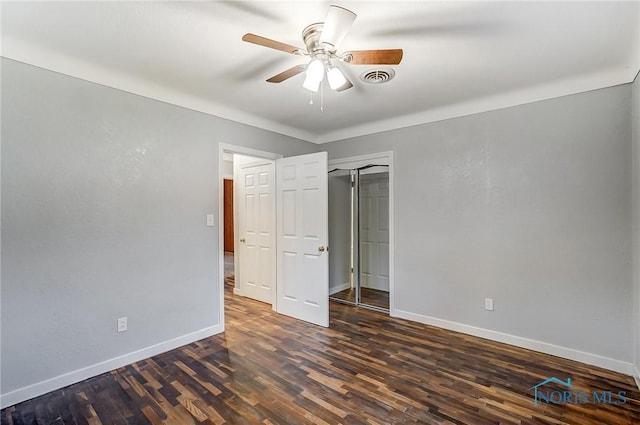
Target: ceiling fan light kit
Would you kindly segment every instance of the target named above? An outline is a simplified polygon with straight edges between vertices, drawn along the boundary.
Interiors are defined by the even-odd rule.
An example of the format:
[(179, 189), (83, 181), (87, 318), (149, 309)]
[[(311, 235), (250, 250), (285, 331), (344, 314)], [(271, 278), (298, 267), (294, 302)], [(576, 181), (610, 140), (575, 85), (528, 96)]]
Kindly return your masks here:
[(332, 90), (336, 90), (346, 84), (347, 80), (343, 73), (337, 67), (333, 67), (328, 70), (327, 74), (327, 78), (329, 85)]
[(311, 24), (303, 30), (302, 35), (306, 50), (287, 44), (249, 33), (245, 34), (241, 40), (292, 54), (307, 56), (312, 60), (306, 65), (297, 65), (268, 79), (267, 82), (280, 83), (306, 70), (303, 88), (317, 93), (325, 76), (331, 89), (340, 92), (354, 86), (336, 64), (340, 62), (353, 65), (398, 65), (402, 59), (403, 53), (402, 49), (349, 51), (342, 54), (337, 53), (339, 46), (346, 36), (352, 25), (357, 15), (350, 11), (339, 6), (331, 5), (324, 22)]
[(307, 78), (309, 78), (319, 82), (323, 79), (325, 70), (325, 65), (323, 61), (319, 59), (313, 59), (307, 66), (306, 74)]
[(315, 79), (307, 75), (303, 83), (303, 87), (308, 90), (312, 92), (317, 92), (321, 83), (322, 79)]

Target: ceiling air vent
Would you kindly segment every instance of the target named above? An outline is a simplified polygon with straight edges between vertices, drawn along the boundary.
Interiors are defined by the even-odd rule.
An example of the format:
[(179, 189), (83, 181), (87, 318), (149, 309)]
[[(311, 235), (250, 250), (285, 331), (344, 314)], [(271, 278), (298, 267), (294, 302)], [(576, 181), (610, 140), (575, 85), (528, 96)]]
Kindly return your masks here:
[(361, 75), (360, 79), (364, 82), (372, 84), (380, 84), (385, 83), (391, 80), (395, 75), (394, 70), (390, 69), (375, 69), (366, 71)]

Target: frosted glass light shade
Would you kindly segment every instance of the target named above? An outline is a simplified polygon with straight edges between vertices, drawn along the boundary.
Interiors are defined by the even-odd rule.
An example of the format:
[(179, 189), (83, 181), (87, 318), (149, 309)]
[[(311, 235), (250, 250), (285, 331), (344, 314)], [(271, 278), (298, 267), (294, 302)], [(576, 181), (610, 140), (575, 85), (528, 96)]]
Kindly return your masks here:
[(318, 59), (313, 59), (309, 64), (306, 71), (306, 75), (308, 79), (319, 82), (323, 79), (324, 75), (324, 63)]
[(328, 81), (329, 85), (332, 90), (336, 90), (341, 87), (346, 83), (346, 79), (342, 72), (337, 67), (333, 67), (328, 71), (327, 76)]
[(313, 92), (317, 92), (321, 83), (322, 79), (317, 80), (307, 75), (303, 83), (303, 88), (304, 88)]

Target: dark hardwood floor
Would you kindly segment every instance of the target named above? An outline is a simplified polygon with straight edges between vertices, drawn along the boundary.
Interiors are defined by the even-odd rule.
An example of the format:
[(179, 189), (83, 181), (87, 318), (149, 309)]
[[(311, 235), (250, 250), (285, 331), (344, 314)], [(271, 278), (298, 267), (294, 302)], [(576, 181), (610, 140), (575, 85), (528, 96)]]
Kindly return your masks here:
[[(292, 424), (468, 424), (472, 425), (493, 424), (640, 424), (640, 394), (631, 377), (552, 356), (390, 317), (385, 314), (331, 302), (331, 325), (328, 330), (275, 314), (268, 305), (234, 296), (227, 289), (226, 302), (227, 332), (96, 377), (0, 411), (2, 425), (35, 424)], [(571, 378), (572, 390), (590, 394), (594, 391), (626, 392), (626, 403), (620, 404), (593, 403), (534, 403), (533, 386), (550, 377)], [(567, 388), (550, 384), (561, 392)]]

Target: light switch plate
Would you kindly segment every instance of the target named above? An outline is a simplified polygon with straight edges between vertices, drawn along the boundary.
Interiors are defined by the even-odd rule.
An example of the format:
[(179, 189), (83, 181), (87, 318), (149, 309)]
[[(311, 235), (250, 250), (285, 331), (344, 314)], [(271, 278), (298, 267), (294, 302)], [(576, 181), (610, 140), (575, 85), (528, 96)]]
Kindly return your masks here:
[(207, 214), (206, 219), (206, 223), (207, 227), (211, 227), (214, 226), (214, 215), (212, 214)]

